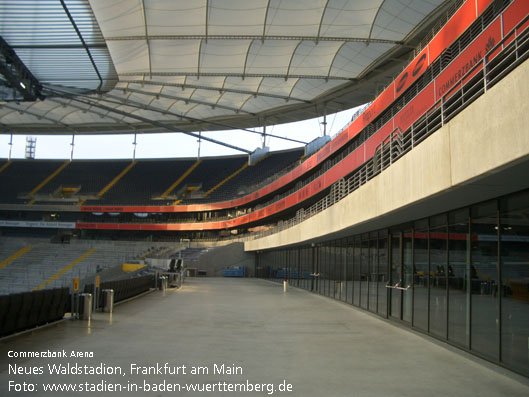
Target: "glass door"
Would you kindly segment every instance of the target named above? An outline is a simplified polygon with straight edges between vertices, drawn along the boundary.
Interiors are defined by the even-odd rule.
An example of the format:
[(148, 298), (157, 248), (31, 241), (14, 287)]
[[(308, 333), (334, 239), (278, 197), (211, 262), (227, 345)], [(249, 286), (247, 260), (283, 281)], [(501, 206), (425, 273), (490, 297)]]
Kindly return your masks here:
[(320, 291), (319, 286), (319, 276), (320, 272), (319, 257), (319, 247), (313, 247), (311, 248), (312, 252), (312, 262), (311, 283), (312, 283), (311, 287), (311, 291), (315, 292), (319, 292)]
[(402, 264), (401, 257), (402, 237), (400, 232), (395, 232), (391, 234), (390, 255), (390, 282), (388, 288), (390, 295), (390, 313), (391, 317), (401, 319), (402, 290), (398, 289), (402, 284)]

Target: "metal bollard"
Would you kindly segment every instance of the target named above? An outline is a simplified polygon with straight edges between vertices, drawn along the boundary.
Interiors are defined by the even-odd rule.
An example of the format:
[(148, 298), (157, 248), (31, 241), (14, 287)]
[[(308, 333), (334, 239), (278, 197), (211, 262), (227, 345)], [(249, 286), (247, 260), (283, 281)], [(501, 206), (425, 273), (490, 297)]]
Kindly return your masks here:
[(285, 293), (286, 291), (287, 293), (288, 287), (288, 280), (284, 280), (283, 287), (285, 288), (283, 289)]
[(108, 313), (112, 313), (113, 311), (114, 297), (114, 290), (112, 289), (105, 289), (104, 291), (103, 289), (104, 299), (104, 312)]
[(91, 320), (92, 312), (92, 294), (88, 293), (84, 293), (80, 295), (82, 300), (82, 319), (90, 321)]
[(165, 292), (167, 288), (167, 277), (165, 276), (161, 276), (160, 279), (160, 290)]

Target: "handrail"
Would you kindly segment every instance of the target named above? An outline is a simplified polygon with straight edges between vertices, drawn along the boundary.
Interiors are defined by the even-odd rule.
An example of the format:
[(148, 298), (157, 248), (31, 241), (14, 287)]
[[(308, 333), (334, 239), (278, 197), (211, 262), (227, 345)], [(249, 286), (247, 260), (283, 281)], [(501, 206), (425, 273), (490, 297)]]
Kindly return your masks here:
[(385, 287), (391, 289), (403, 290), (405, 291), (411, 288), (411, 285), (408, 285), (408, 286), (404, 288), (405, 287), (400, 287), (397, 285), (401, 284), (402, 280), (399, 280), (395, 285), (387, 284), (386, 283)]
[[(513, 51), (515, 56), (509, 66), (510, 70), (529, 57), (529, 46), (523, 47), (529, 40), (529, 28), (525, 29), (521, 35), (516, 31), (529, 20), (529, 14), (513, 28), (511, 32), (487, 52), (483, 58), (466, 73), (461, 78), (455, 85), (436, 102), (413, 124), (404, 133), (400, 132), (406, 139), (411, 139), (411, 146), (396, 155), (395, 160), (401, 157), (431, 134), (446, 124), (450, 118), (465, 108), (482, 94), (471, 96), (470, 100), (465, 101), (458, 106), (448, 105), (449, 114), (446, 113), (446, 102), (448, 98), (454, 98), (458, 95), (464, 98), (463, 88), (483, 83), (483, 93), (487, 90), (489, 73), (495, 69), (488, 70), (489, 56), (507, 41), (512, 39), (513, 33), (515, 37), (502, 52), (496, 55), (494, 60), (501, 58), (507, 59)], [(384, 167), (383, 163), (377, 173), (373, 171), (374, 156), (352, 175), (345, 181), (346, 185), (345, 194), (339, 198), (333, 197), (330, 205), (331, 199), (330, 194), (326, 196), (308, 208), (303, 210), (303, 219), (299, 216), (281, 222), (277, 226), (266, 231), (249, 235), (245, 240), (252, 240), (276, 233), (299, 223), (315, 215), (354, 191), (360, 186), (389, 166), (392, 162)], [(471, 78), (467, 83), (461, 84), (481, 65), (483, 73), (476, 84)], [(389, 151), (390, 159), (393, 160), (392, 148), (387, 145), (379, 145), (381, 151)], [(422, 129), (418, 127), (426, 121), (426, 126)], [(432, 124), (427, 124), (431, 118)], [(387, 139), (393, 136), (393, 131)]]

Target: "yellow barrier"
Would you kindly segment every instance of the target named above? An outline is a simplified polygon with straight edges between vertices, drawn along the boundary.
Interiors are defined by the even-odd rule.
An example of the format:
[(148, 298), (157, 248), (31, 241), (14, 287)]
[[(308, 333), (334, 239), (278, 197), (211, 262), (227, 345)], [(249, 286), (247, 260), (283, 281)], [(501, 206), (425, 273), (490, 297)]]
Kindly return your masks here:
[[(67, 160), (56, 170), (46, 178), (29, 193), (28, 196), (32, 198), (34, 194), (35, 194), (40, 190), (56, 176), (65, 168), (70, 164), (70, 160)], [(34, 199), (30, 201), (29, 205), (32, 205), (35, 201)]]
[(187, 170), (161, 195), (162, 198), (166, 198), (186, 177), (200, 164), (202, 160), (198, 160)]
[(242, 167), (226, 178), (220, 182), (208, 191), (205, 193), (204, 197), (210, 196), (209, 195), (238, 174), (248, 167), (248, 163), (245, 163)]
[(130, 169), (136, 164), (134, 161), (131, 163), (122, 171), (108, 184), (97, 194), (97, 197), (101, 197), (111, 188), (127, 173), (131, 170)]
[(127, 272), (133, 272), (145, 267), (146, 267), (146, 265), (138, 264), (122, 264), (122, 271)]
[(8, 161), (1, 167), (0, 168), (0, 173), (6, 169), (11, 163), (10, 159), (9, 161)]

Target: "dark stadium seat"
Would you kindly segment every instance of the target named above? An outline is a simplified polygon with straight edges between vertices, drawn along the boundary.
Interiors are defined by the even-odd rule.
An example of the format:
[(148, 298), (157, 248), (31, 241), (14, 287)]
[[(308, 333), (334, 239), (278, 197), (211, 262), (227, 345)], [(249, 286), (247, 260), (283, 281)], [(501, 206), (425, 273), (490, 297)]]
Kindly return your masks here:
[(32, 292), (33, 298), (33, 302), (31, 306), (28, 318), (27, 328), (34, 327), (38, 325), (39, 315), (43, 307), (44, 299), (45, 294), (46, 296), (46, 290), (41, 290)]
[(34, 298), (33, 292), (27, 292), (22, 294), (22, 301), (19, 312), (18, 312), (17, 316), (16, 331), (20, 331), (24, 330), (28, 328), (29, 321), (29, 317)]
[(22, 299), (23, 293), (18, 293), (20, 294), (15, 294), (9, 295), (9, 306), (7, 314), (5, 318), (5, 326), (6, 334), (10, 334), (16, 331), (19, 313), (22, 306)]
[(64, 304), (63, 297), (63, 293), (62, 289), (53, 289), (53, 297), (50, 306), (49, 318), (49, 322), (58, 320), (62, 318), (64, 314), (64, 312), (60, 313), (61, 312), (61, 308)]
[(51, 308), (52, 300), (54, 292), (50, 289), (45, 289), (47, 290), (43, 290), (42, 303), (40, 310), (38, 314), (37, 325), (42, 325), (46, 324), (49, 320), (49, 316)]
[(36, 161), (32, 160), (12, 160), (11, 165), (4, 170), (0, 175), (0, 202), (5, 203), (24, 203), (30, 200), (19, 198), (21, 196), (26, 195), (36, 187), (46, 178), (60, 167), (65, 162), (62, 160), (40, 160)]
[(6, 318), (7, 315), (9, 310), (9, 305), (10, 299), (9, 295), (0, 295), (0, 336), (2, 336), (6, 334), (5, 330)]

